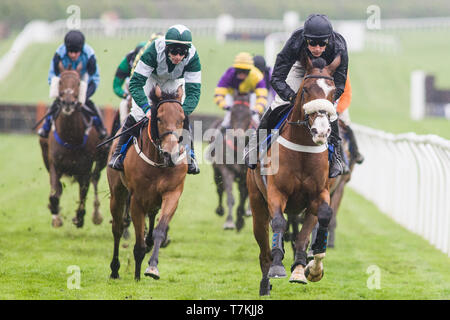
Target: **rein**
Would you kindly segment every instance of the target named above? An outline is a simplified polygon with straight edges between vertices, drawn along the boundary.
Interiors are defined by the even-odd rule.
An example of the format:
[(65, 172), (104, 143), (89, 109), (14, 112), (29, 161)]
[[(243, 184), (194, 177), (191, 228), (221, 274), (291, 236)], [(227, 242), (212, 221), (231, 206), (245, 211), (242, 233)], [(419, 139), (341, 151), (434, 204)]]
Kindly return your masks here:
[[(288, 124), (301, 126), (305, 126), (306, 127), (310, 130), (311, 128), (309, 122), (309, 114), (306, 114), (305, 117), (306, 118), (302, 121), (299, 120), (294, 122), (288, 121)], [(332, 77), (320, 75), (306, 75), (303, 80), (303, 81), (307, 79), (323, 79), (330, 80), (334, 82), (334, 80)], [(303, 105), (304, 91), (305, 93), (304, 87), (302, 87), (301, 97), (300, 102), (301, 105)]]
[[(164, 137), (168, 135), (174, 135), (177, 139), (179, 144), (181, 142), (183, 137), (179, 137), (177, 133), (171, 130), (165, 132), (161, 134), (156, 130), (158, 137), (155, 137), (156, 142), (153, 140), (151, 132), (151, 124), (152, 120), (150, 120), (147, 129), (147, 133), (150, 140), (153, 145), (157, 151), (160, 158), (164, 151), (161, 146), (161, 142)], [(154, 161), (150, 159), (143, 153), (142, 148), (142, 134), (141, 136), (140, 143), (138, 143), (138, 139), (134, 138), (133, 140), (137, 154), (147, 163), (155, 167), (162, 168), (169, 167), (163, 163)], [(162, 100), (158, 102), (155, 108), (155, 116), (159, 108), (163, 103), (167, 103), (171, 102), (173, 103), (177, 103), (182, 106), (181, 102), (175, 99), (165, 99), (167, 100)], [(177, 160), (176, 164), (183, 159), (186, 155), (186, 151), (184, 151)]]

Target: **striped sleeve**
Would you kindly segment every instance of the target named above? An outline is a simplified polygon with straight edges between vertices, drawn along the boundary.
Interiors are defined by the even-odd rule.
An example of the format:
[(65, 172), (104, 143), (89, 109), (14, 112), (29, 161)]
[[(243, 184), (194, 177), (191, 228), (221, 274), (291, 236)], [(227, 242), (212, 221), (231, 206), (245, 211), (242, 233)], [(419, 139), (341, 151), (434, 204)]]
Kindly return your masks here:
[(144, 91), (144, 87), (146, 82), (148, 78), (156, 67), (156, 48), (153, 42), (152, 45), (144, 52), (136, 66), (133, 74), (130, 80), (129, 86), (129, 90), (132, 97), (138, 106), (139, 106), (146, 112), (149, 107), (149, 103)]
[(192, 58), (186, 66), (184, 70), (185, 87), (186, 95), (185, 100), (183, 104), (183, 108), (185, 112), (189, 115), (197, 106), (200, 98), (201, 88), (201, 66), (199, 57), (197, 51)]

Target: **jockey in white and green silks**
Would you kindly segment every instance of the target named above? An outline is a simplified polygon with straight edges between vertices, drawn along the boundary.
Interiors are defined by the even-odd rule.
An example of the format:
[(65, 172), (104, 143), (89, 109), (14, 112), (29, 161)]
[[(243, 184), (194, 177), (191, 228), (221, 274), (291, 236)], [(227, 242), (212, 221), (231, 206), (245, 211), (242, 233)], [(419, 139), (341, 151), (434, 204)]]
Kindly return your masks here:
[[(184, 25), (174, 25), (168, 29), (164, 38), (156, 39), (145, 51), (137, 64), (129, 83), (129, 89), (132, 99), (132, 106), (130, 115), (127, 118), (122, 128), (122, 131), (126, 130), (145, 117), (148, 110), (152, 107), (148, 98), (150, 91), (158, 84), (163, 91), (176, 91), (181, 84), (184, 88), (184, 92), (182, 106), (186, 116), (185, 129), (189, 129), (188, 115), (191, 114), (198, 104), (200, 96), (201, 84), (201, 66), (199, 57), (196, 49), (192, 42), (192, 35), (190, 30)], [(124, 154), (121, 154), (122, 145), (124, 145), (135, 132), (130, 132), (121, 136), (117, 147), (112, 156), (111, 160), (108, 165), (112, 168), (118, 170), (123, 170), (123, 160)], [(188, 161), (188, 173), (195, 174), (200, 173), (195, 157), (193, 149), (193, 144), (191, 142), (190, 151), (191, 161)]]

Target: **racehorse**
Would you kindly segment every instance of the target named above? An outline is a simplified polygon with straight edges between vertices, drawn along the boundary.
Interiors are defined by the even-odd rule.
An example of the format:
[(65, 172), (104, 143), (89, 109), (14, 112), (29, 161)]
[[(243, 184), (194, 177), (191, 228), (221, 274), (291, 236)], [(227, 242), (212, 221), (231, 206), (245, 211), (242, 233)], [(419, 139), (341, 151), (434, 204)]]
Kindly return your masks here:
[[(110, 201), (110, 207), (112, 218), (112, 231), (114, 238), (114, 245), (113, 258), (110, 266), (112, 271), (110, 277), (114, 279), (119, 277), (118, 271), (120, 267), (119, 256), (120, 239), (124, 229), (123, 219), (128, 197), (129, 201), (131, 216), (135, 231), (136, 240), (134, 248), (135, 268), (135, 279), (140, 281), (141, 265), (146, 253), (153, 249), (148, 266), (145, 271), (144, 275), (157, 279), (161, 278), (157, 266), (160, 246), (166, 240), (168, 225), (176, 210), (179, 199), (183, 191), (185, 178), (187, 173), (186, 150), (180, 143), (185, 136), (183, 130), (183, 124), (185, 117), (181, 104), (183, 92), (181, 85), (175, 93), (161, 91), (160, 87), (156, 86), (149, 95), (152, 102), (152, 113), (147, 126), (143, 127), (139, 137), (134, 139), (134, 146), (129, 149), (124, 160), (124, 171), (120, 172), (108, 167), (107, 174), (111, 196)], [(149, 232), (145, 238), (145, 218), (148, 213), (149, 219)], [(155, 219), (159, 211), (161, 212), (157, 226), (154, 229)], [(114, 143), (111, 150), (115, 148)]]
[[(259, 161), (256, 170), (247, 170), (247, 180), (250, 203), (253, 216), (253, 232), (260, 249), (259, 257), (262, 274), (259, 295), (270, 295), (271, 286), (269, 278), (282, 278), (287, 276), (282, 261), (284, 255), (283, 234), (286, 230), (286, 222), (283, 213), (296, 214), (306, 210), (305, 219), (296, 241), (295, 260), (291, 268), (292, 273), (289, 281), (306, 284), (307, 280), (318, 281), (323, 277), (323, 259), (325, 255), (327, 230), (332, 214), (329, 189), (332, 182), (328, 177), (329, 172), (327, 139), (331, 132), (330, 124), (337, 116), (332, 101), (335, 90), (334, 82), (332, 76), (340, 62), (340, 55), (327, 67), (325, 60), (318, 58), (313, 60), (305, 59), (306, 73), (298, 92), (293, 107), (287, 117), (287, 122), (281, 129), (277, 138), (273, 137), (272, 147), (267, 151), (267, 157), (278, 157), (278, 167), (276, 171), (263, 177), (260, 173), (262, 168)], [(320, 225), (314, 245), (314, 259), (307, 265), (307, 251), (310, 234), (318, 221)], [(269, 243), (269, 222), (273, 230), (272, 249)]]
[[(228, 212), (226, 220), (223, 226), (224, 229), (235, 229), (240, 232), (244, 225), (244, 216), (246, 213), (245, 205), (248, 195), (246, 180), (247, 167), (242, 163), (238, 163), (241, 157), (238, 153), (239, 147), (244, 147), (246, 142), (246, 131), (252, 127), (252, 114), (253, 112), (250, 108), (250, 95), (235, 95), (233, 106), (231, 110), (230, 125), (232, 130), (224, 132), (219, 136), (221, 140), (220, 143), (213, 137), (210, 142), (210, 146), (214, 147), (213, 151), (211, 154), (214, 177), (219, 198), (219, 203), (215, 212), (220, 216), (224, 216), (224, 209), (222, 204), (223, 192), (225, 191), (227, 195), (227, 200)], [(237, 216), (236, 225), (233, 220), (233, 208), (235, 201), (233, 194), (233, 182), (238, 183), (239, 197), (239, 204), (236, 212)], [(211, 126), (216, 128), (218, 123)]]
[(72, 221), (79, 229), (84, 225), (85, 203), (91, 180), (94, 187), (94, 205), (93, 220), (94, 224), (100, 224), (103, 219), (99, 210), (100, 203), (98, 197), (98, 183), (101, 171), (106, 165), (108, 153), (108, 144), (100, 149), (95, 148), (100, 141), (96, 129), (92, 130), (93, 126), (92, 117), (86, 116), (83, 111), (84, 104), (78, 98), (84, 94), (80, 88), (80, 71), (82, 67), (81, 62), (76, 70), (64, 69), (63, 63), (59, 63), (60, 76), (57, 103), (57, 110), (53, 116), (54, 122), (48, 138), (40, 138), (40, 143), (43, 159), (50, 176), (51, 191), (49, 199), (49, 208), (52, 214), (52, 227), (58, 227), (62, 226), (59, 203), (63, 188), (60, 180), (62, 176), (71, 176), (79, 183), (79, 206)]

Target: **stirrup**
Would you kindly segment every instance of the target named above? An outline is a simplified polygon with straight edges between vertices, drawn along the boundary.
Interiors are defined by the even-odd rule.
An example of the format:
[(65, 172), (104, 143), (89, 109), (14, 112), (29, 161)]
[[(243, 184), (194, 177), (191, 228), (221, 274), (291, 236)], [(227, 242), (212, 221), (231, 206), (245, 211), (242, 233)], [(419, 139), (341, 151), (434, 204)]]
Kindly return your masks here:
[(123, 165), (122, 154), (119, 153), (118, 155), (114, 155), (112, 156), (110, 162), (109, 160), (108, 166), (113, 169), (120, 171), (122, 171), (124, 170)]
[(38, 131), (37, 133), (40, 137), (44, 138), (48, 138), (49, 132), (50, 131), (46, 131), (42, 126)]

